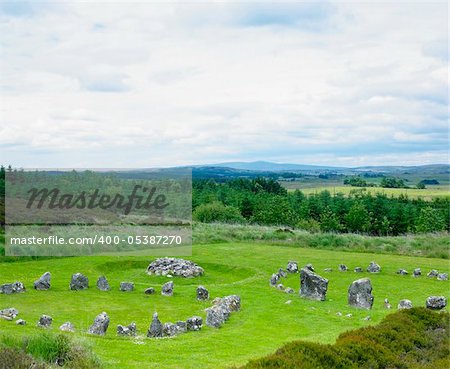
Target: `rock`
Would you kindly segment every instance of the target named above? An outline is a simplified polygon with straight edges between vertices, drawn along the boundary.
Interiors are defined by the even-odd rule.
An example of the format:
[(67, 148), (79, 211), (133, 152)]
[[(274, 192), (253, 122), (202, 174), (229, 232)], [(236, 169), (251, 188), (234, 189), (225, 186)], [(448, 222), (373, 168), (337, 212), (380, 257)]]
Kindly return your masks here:
[(215, 304), (225, 304), (230, 311), (232, 312), (239, 311), (241, 307), (241, 300), (240, 296), (236, 295), (229, 295), (215, 301)]
[(327, 293), (328, 285), (328, 279), (324, 278), (317, 274), (312, 271), (309, 268), (305, 267), (300, 271), (300, 296), (313, 300), (317, 300), (324, 301)]
[(209, 293), (207, 289), (203, 286), (198, 286), (196, 292), (196, 294), (197, 300), (202, 301), (208, 300), (209, 298)]
[(176, 335), (180, 333), (180, 332), (177, 325), (173, 323), (164, 323), (163, 328), (163, 336), (171, 337)]
[(312, 272), (316, 271), (315, 270), (312, 264), (310, 263), (308, 263), (305, 267), (305, 268), (310, 270)]
[(216, 328), (220, 328), (224, 322), (228, 319), (231, 313), (230, 309), (226, 306), (228, 305), (221, 303), (223, 304), (218, 304), (206, 309), (207, 316), (206, 317), (206, 325)]
[(363, 278), (353, 282), (350, 286), (348, 290), (348, 305), (359, 308), (371, 309), (373, 304), (374, 298), (371, 293), (372, 289), (371, 281), (367, 278)]
[(72, 290), (81, 290), (88, 289), (89, 285), (89, 282), (87, 277), (80, 273), (75, 273), (77, 274), (72, 275), (71, 281), (69, 286), (71, 291)]
[(134, 283), (130, 282), (121, 282), (120, 285), (120, 291), (125, 292), (130, 292), (134, 290)]
[(338, 269), (340, 272), (344, 272), (348, 270), (347, 266), (343, 264), (340, 264), (338, 268)]
[(325, 267), (324, 272), (332, 272), (332, 268), (326, 268)]
[(187, 331), (196, 331), (201, 330), (203, 322), (202, 318), (198, 316), (194, 316), (192, 317), (187, 319), (186, 321), (186, 325)]
[(155, 294), (155, 289), (152, 287), (148, 287), (150, 288), (145, 289), (144, 294), (148, 295)]
[(292, 287), (288, 287), (283, 291), (286, 293), (290, 294), (295, 292), (294, 289), (290, 288)]
[(413, 273), (413, 277), (417, 277), (421, 276), (421, 268), (417, 268), (415, 269), (414, 269)]
[(404, 299), (400, 300), (398, 305), (398, 309), (411, 309), (413, 306), (411, 301), (407, 299)]
[(110, 286), (108, 281), (105, 276), (100, 276), (97, 281), (97, 288), (101, 291), (108, 291), (110, 290)]
[(280, 278), (281, 277), (277, 274), (272, 274), (271, 278), (270, 279), (270, 286), (276, 286)]
[(371, 316), (367, 316), (362, 320), (366, 321), (370, 321), (371, 320)]
[(280, 267), (277, 274), (281, 277), (286, 278), (287, 276), (287, 272), (285, 271), (281, 268)]
[(288, 300), (284, 303), (287, 304), (291, 304), (292, 302), (292, 300)]
[(281, 284), (277, 284), (276, 288), (279, 290), (284, 291), (285, 289), (284, 285), (280, 283)]
[(289, 261), (286, 269), (288, 273), (297, 273), (298, 271), (298, 263), (295, 261)]
[(338, 316), (342, 316), (342, 313), (341, 312), (337, 312), (336, 315)]
[(133, 321), (132, 323), (127, 326), (119, 325), (117, 327), (117, 335), (124, 336), (136, 336), (136, 330), (137, 332), (136, 325)]
[(7, 309), (0, 310), (0, 318), (11, 321), (16, 318), (19, 313), (17, 309), (13, 308), (5, 308)]
[(157, 259), (150, 264), (147, 269), (147, 274), (164, 275), (171, 275), (185, 277), (185, 278), (192, 277), (196, 277), (204, 274), (204, 269), (199, 266), (191, 261), (178, 258), (170, 258), (166, 257)]
[(18, 319), (16, 322), (16, 325), (26, 325), (26, 321), (22, 319)]
[(345, 315), (347, 318), (351, 318), (353, 315), (350, 313), (349, 313)]
[(373, 261), (368, 265), (367, 272), (374, 273), (379, 273), (381, 271), (381, 267)]
[(187, 330), (187, 325), (185, 321), (177, 321), (176, 323), (178, 331), (181, 332), (186, 332)]
[(161, 290), (161, 294), (165, 296), (172, 296), (173, 294), (174, 283), (173, 281), (169, 281), (163, 285)]
[(444, 281), (448, 280), (448, 274), (446, 273), (439, 273), (437, 277), (437, 280)]
[(69, 332), (74, 332), (75, 330), (74, 325), (70, 322), (66, 322), (60, 326), (59, 329), (59, 330)]
[(21, 282), (16, 282), (12, 283), (0, 285), (0, 294), (6, 294), (21, 293), (26, 291), (26, 289), (23, 283)]
[(403, 269), (399, 269), (396, 273), (400, 275), (408, 275), (408, 272), (407, 271)]
[(433, 278), (437, 277), (439, 273), (438, 271), (433, 269), (433, 270), (430, 271), (427, 275), (428, 277)]
[(390, 301), (386, 298), (385, 297), (384, 303), (384, 307), (387, 309), (391, 309), (392, 306), (391, 305), (389, 302)]
[(163, 335), (163, 326), (161, 322), (158, 317), (158, 315), (156, 312), (153, 314), (153, 318), (150, 326), (147, 333), (147, 337), (153, 337), (151, 338), (162, 337)]
[(359, 272), (363, 272), (362, 268), (360, 267), (356, 267), (354, 270), (354, 272), (361, 273)]
[(39, 290), (48, 290), (51, 286), (51, 274), (50, 272), (46, 272), (36, 281), (34, 283), (34, 289)]
[(445, 308), (447, 305), (447, 299), (443, 296), (431, 296), (427, 298), (426, 303), (426, 307), (433, 310), (439, 310)]
[(105, 335), (108, 328), (109, 327), (110, 319), (106, 312), (103, 312), (96, 316), (96, 317), (93, 324), (92, 324), (88, 330), (89, 334), (101, 335)]
[(39, 320), (38, 323), (38, 325), (39, 327), (48, 328), (51, 326), (52, 322), (52, 317), (46, 315), (42, 315)]

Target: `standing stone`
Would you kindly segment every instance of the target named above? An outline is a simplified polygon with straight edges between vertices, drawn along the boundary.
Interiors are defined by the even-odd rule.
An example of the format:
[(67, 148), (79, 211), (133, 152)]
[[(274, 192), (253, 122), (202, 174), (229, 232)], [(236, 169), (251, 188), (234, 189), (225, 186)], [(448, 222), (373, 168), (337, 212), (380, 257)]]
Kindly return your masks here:
[(373, 261), (368, 265), (367, 272), (374, 273), (379, 273), (381, 271), (381, 267)]
[(11, 283), (7, 284), (0, 285), (0, 294), (7, 294), (20, 293), (25, 292), (26, 289), (23, 283), (18, 281), (18, 282)]
[(280, 267), (277, 274), (281, 277), (286, 278), (287, 276), (287, 272), (285, 271), (281, 268)]
[(348, 290), (348, 304), (355, 307), (360, 308), (371, 309), (373, 304), (374, 298), (371, 293), (372, 291), (372, 287), (370, 279), (366, 278), (362, 278), (353, 282), (350, 286)]
[(272, 274), (271, 278), (270, 279), (270, 286), (272, 286), (272, 287), (276, 286), (280, 278), (278, 274)]
[(130, 282), (121, 282), (120, 285), (120, 291), (125, 292), (130, 292), (134, 290), (134, 283)]
[(311, 272), (315, 272), (315, 270), (312, 264), (310, 263), (308, 263), (305, 267), (305, 268), (310, 270)]
[(326, 294), (328, 286), (328, 280), (311, 271), (311, 270), (305, 267), (300, 270), (300, 281), (301, 285), (300, 290), (300, 296), (310, 299), (324, 301), (326, 297)]
[(344, 272), (348, 270), (347, 266), (343, 264), (340, 264), (338, 268), (338, 269), (340, 272)]
[(209, 293), (207, 289), (203, 286), (198, 286), (196, 292), (196, 294), (197, 300), (202, 301), (208, 300), (209, 298)]
[(91, 334), (101, 335), (105, 335), (109, 325), (110, 321), (109, 317), (106, 312), (102, 312), (101, 314), (97, 315), (97, 316), (94, 321), (94, 322), (90, 327), (88, 331)]
[(162, 331), (163, 331), (163, 336), (167, 337), (171, 337), (176, 335), (180, 332), (177, 325), (169, 322), (170, 323), (164, 323)]
[(48, 328), (51, 326), (52, 322), (52, 317), (46, 315), (42, 315), (39, 320), (38, 323), (38, 325), (39, 327)]
[(413, 306), (411, 301), (407, 299), (403, 299), (399, 301), (398, 308), (399, 310), (404, 309), (411, 309)]
[(161, 294), (165, 296), (172, 296), (173, 294), (174, 283), (173, 281), (169, 281), (163, 285), (161, 290)]
[(407, 271), (403, 269), (399, 269), (396, 273), (400, 275), (408, 275), (408, 272)]
[(66, 322), (60, 326), (59, 329), (62, 331), (70, 332), (74, 332), (75, 330), (74, 325), (70, 322)]
[(421, 275), (421, 268), (417, 268), (415, 269), (414, 269), (413, 273), (413, 277), (420, 277)]
[(430, 271), (427, 275), (427, 277), (432, 278), (433, 278), (437, 277), (439, 273), (438, 271), (433, 269), (433, 270)]
[(447, 299), (443, 296), (431, 296), (427, 298), (426, 303), (426, 307), (433, 310), (439, 310), (445, 308), (447, 305)]
[(202, 318), (198, 316), (194, 316), (192, 317), (187, 319), (186, 321), (186, 325), (187, 331), (196, 331), (201, 330), (203, 322)]
[(444, 281), (448, 280), (448, 274), (446, 273), (439, 273), (437, 277), (437, 280)]
[(134, 322), (126, 326), (118, 325), (117, 328), (117, 335), (126, 336), (135, 336), (136, 334), (136, 325)]
[(110, 290), (110, 286), (108, 281), (105, 276), (100, 276), (97, 281), (97, 288), (101, 291), (108, 291)]
[(155, 338), (158, 337), (162, 337), (163, 335), (163, 326), (160, 320), (159, 320), (157, 312), (153, 313), (153, 318), (151, 324), (147, 333), (147, 337)]
[(152, 287), (148, 287), (150, 288), (145, 289), (144, 294), (148, 295), (155, 294), (155, 289)]
[(289, 261), (286, 269), (288, 273), (297, 273), (298, 271), (298, 263), (295, 261)]
[(360, 267), (355, 267), (354, 272), (359, 273), (363, 272), (363, 269)]
[(87, 277), (80, 273), (77, 273), (73, 275), (72, 276), (70, 284), (70, 289), (73, 290), (81, 290), (88, 289), (89, 285), (89, 282)]
[(45, 272), (40, 278), (34, 282), (34, 289), (39, 290), (48, 290), (51, 286), (51, 282), (50, 284), (51, 278), (51, 273), (49, 272)]

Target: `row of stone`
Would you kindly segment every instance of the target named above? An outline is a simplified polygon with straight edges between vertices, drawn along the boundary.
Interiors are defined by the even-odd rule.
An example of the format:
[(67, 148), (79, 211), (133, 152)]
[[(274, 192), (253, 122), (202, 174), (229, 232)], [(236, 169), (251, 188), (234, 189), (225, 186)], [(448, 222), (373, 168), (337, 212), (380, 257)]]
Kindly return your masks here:
[[(434, 269), (427, 273), (427, 277), (431, 278), (435, 278), (438, 280), (445, 281), (443, 280), (448, 280), (448, 273), (440, 273), (436, 270)], [(421, 268), (417, 268), (413, 270), (412, 276), (415, 277), (419, 277), (422, 275)], [(399, 269), (396, 273), (400, 275), (408, 275), (409, 273), (407, 270), (403, 269)]]

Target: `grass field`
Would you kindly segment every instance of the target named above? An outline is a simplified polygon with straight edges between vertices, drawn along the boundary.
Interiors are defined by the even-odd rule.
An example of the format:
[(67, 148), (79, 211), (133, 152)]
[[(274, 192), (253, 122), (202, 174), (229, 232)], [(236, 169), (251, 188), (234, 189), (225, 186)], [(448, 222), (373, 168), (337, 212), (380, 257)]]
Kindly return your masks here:
[[(19, 318), (27, 320), (28, 326), (17, 326), (12, 322), (0, 320), (0, 332), (16, 336), (37, 332), (36, 322), (41, 314), (51, 315), (54, 320), (52, 331), (66, 321), (71, 321), (78, 330), (74, 335), (88, 341), (107, 368), (221, 368), (244, 364), (250, 359), (269, 354), (286, 342), (301, 339), (332, 344), (340, 332), (377, 323), (390, 311), (383, 307), (383, 299), (388, 297), (394, 307), (402, 297), (410, 299), (415, 306), (424, 306), (426, 297), (436, 294), (450, 297), (450, 283), (422, 277), (400, 276), (395, 273), (400, 267), (409, 270), (420, 266), (426, 274), (431, 268), (449, 272), (449, 261), (440, 259), (321, 250), (253, 242), (229, 242), (223, 243), (194, 245), (192, 259), (206, 269), (205, 275), (195, 279), (174, 278), (175, 292), (173, 297), (164, 297), (158, 294), (145, 297), (142, 290), (151, 286), (158, 288), (169, 278), (146, 275), (145, 270), (152, 258), (134, 257), (84, 257), (0, 263), (0, 284), (20, 280), (29, 288), (26, 293), (14, 295), (0, 295), (0, 308), (15, 307), (20, 311)], [(242, 311), (233, 314), (228, 322), (219, 330), (204, 326), (201, 332), (190, 332), (176, 337), (156, 340), (143, 338), (150, 323), (153, 312), (157, 310), (163, 322), (182, 320), (194, 315), (205, 317), (204, 309), (211, 303), (195, 301), (195, 288), (201, 284), (208, 288), (212, 297), (238, 293), (242, 299)], [(317, 272), (330, 280), (327, 301), (321, 302), (304, 300), (296, 294), (289, 295), (268, 286), (268, 281), (272, 273), (285, 266), (288, 260), (296, 260), (302, 265), (313, 263)], [(353, 280), (370, 275), (374, 288), (375, 303), (372, 311), (358, 310), (348, 307), (346, 299), (348, 286)], [(84, 334), (98, 312), (106, 311), (112, 320), (106, 337), (94, 337)], [(323, 272), (324, 267), (336, 270), (339, 263), (345, 263), (352, 271), (355, 266), (366, 267), (372, 259), (383, 267), (381, 274), (345, 272)], [(92, 286), (88, 291), (68, 291), (70, 275), (80, 271), (89, 277)], [(127, 324), (136, 321), (141, 337), (133, 339), (117, 337), (115, 331), (117, 324)], [(52, 288), (48, 291), (31, 290), (32, 282), (46, 271), (52, 272)], [(94, 287), (97, 277), (102, 274), (106, 275), (112, 287), (110, 292), (100, 292)], [(127, 293), (118, 291), (120, 281), (135, 281), (136, 291)], [(295, 274), (282, 281), (284, 285), (299, 290), (299, 275)], [(363, 320), (370, 314), (372, 321)], [(351, 318), (344, 317), (348, 313), (354, 314)], [(336, 316), (339, 311), (343, 316)]]

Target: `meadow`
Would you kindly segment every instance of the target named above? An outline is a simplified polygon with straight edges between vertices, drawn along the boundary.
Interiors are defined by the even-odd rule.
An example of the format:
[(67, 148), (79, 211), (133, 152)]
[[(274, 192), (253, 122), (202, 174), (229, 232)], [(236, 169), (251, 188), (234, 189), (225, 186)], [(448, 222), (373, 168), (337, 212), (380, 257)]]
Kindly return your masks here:
[[(378, 254), (305, 248), (300, 244), (285, 244), (281, 242), (239, 241), (210, 243), (195, 243), (192, 257), (186, 257), (205, 268), (205, 276), (193, 279), (173, 278), (175, 284), (174, 297), (160, 296), (160, 286), (170, 278), (159, 276), (149, 276), (144, 271), (153, 258), (132, 256), (114, 257), (82, 257), (29, 260), (8, 259), (0, 265), (0, 283), (23, 281), (28, 288), (27, 293), (11, 295), (0, 295), (0, 308), (15, 307), (20, 311), (19, 317), (28, 321), (27, 326), (17, 326), (12, 322), (0, 320), (0, 334), (19, 337), (43, 331), (35, 325), (42, 314), (50, 315), (54, 319), (52, 331), (57, 333), (59, 325), (70, 320), (76, 327), (76, 333), (65, 333), (87, 342), (106, 368), (224, 368), (243, 365), (250, 360), (272, 353), (285, 343), (295, 340), (334, 343), (339, 334), (348, 330), (376, 324), (395, 309), (399, 299), (409, 298), (415, 306), (424, 306), (426, 298), (431, 295), (443, 295), (449, 298), (450, 282), (427, 278), (396, 275), (399, 268), (410, 270), (420, 267), (425, 275), (430, 269), (449, 272), (449, 259), (441, 259), (389, 254)], [(194, 315), (205, 317), (205, 310), (212, 302), (198, 302), (195, 297), (195, 289), (200, 284), (209, 289), (211, 298), (232, 294), (241, 295), (242, 311), (233, 314), (220, 330), (204, 326), (200, 332), (190, 332), (173, 338), (153, 339), (144, 338), (153, 312), (157, 311), (162, 322), (184, 320)], [(289, 260), (298, 260), (300, 267), (311, 262), (319, 273), (330, 280), (327, 299), (323, 302), (305, 300), (298, 296), (299, 283), (299, 274), (289, 275), (282, 283), (297, 290), (295, 294), (287, 294), (269, 286), (270, 275), (286, 265)], [(375, 302), (371, 311), (350, 308), (347, 304), (347, 289), (352, 281), (364, 277), (370, 277), (374, 290)], [(105, 310), (111, 318), (110, 327), (105, 337), (90, 336), (85, 333), (96, 315)], [(81, 272), (89, 277), (91, 288), (85, 291), (69, 291), (68, 286), (72, 273)], [(116, 324), (127, 324), (136, 321), (139, 333), (137, 338), (123, 338), (116, 335)], [(52, 288), (48, 291), (36, 291), (32, 289), (32, 282), (46, 271), (52, 272)], [(365, 269), (372, 259), (382, 266), (381, 274), (354, 273), (353, 269), (358, 265)], [(106, 275), (112, 288), (110, 292), (100, 292), (94, 286), (99, 275)], [(136, 290), (128, 293), (119, 291), (119, 284), (122, 280), (135, 282)], [(143, 290), (151, 286), (157, 288), (157, 295), (144, 296)], [(351, 271), (338, 273), (337, 266), (341, 263), (346, 264)], [(383, 302), (386, 297), (392, 302), (393, 310), (385, 309)], [(333, 268), (333, 272), (323, 272), (324, 268)], [(370, 321), (364, 320), (367, 316), (371, 317)]]

